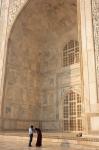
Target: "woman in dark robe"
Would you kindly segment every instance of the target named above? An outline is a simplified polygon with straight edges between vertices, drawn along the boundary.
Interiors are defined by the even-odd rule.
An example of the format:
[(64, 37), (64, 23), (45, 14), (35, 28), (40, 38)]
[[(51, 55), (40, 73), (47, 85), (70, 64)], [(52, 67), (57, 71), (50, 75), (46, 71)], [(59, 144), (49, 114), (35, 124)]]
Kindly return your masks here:
[(40, 129), (39, 128), (35, 128), (35, 129), (37, 132), (37, 137), (36, 146), (38, 147), (42, 146), (42, 134)]

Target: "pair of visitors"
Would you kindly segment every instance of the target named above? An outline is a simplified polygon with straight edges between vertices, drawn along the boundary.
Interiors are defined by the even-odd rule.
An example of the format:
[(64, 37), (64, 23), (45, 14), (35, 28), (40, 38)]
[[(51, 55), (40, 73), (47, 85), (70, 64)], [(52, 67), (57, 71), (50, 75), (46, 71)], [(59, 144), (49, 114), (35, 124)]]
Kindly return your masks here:
[(32, 124), (29, 128), (29, 147), (33, 146), (31, 145), (33, 138), (33, 132), (37, 132), (37, 138), (36, 143), (36, 147), (38, 147), (42, 146), (42, 134), (40, 129), (39, 128), (35, 128), (34, 130), (33, 126)]

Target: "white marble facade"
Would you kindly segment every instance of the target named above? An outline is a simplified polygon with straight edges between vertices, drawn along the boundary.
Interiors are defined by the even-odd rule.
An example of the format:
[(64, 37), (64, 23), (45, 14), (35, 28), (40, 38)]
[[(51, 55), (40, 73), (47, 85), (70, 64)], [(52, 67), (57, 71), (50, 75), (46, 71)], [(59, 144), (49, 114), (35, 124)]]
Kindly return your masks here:
[[(82, 122), (82, 132), (89, 133), (99, 133), (99, 129), (98, 125), (99, 119), (98, 88), (98, 39), (99, 41), (98, 32), (98, 26), (99, 20), (98, 13), (98, 0), (61, 0), (63, 1), (57, 0), (39, 0), (2, 0), (0, 3), (0, 88), (0, 109), (1, 107), (0, 116), (0, 127), (4, 129), (25, 129), (32, 123), (36, 126), (40, 126), (43, 130), (58, 131), (64, 131), (64, 122), (68, 120), (71, 125), (74, 117), (74, 123), (76, 117), (76, 125), (80, 118)], [(63, 52), (65, 45), (71, 41), (79, 41), (79, 53), (80, 59), (78, 62), (74, 61), (74, 63), (69, 62), (67, 66), (63, 66), (64, 60)], [(75, 99), (74, 103), (76, 104), (76, 112), (66, 119), (64, 117), (64, 94), (69, 93), (70, 91), (74, 92), (77, 99), (77, 96), (81, 97), (81, 104), (78, 104)], [(77, 113), (78, 105), (81, 106), (81, 116)], [(71, 130), (79, 131), (78, 127), (72, 126)], [(69, 112), (71, 103), (65, 106), (68, 106)], [(68, 61), (72, 61), (72, 59)]]

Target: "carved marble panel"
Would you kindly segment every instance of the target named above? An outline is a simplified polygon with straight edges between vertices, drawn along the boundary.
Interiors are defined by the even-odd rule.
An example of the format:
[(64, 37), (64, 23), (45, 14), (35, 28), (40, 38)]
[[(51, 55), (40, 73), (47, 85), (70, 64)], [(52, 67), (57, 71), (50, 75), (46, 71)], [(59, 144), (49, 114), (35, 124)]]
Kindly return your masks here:
[(99, 0), (92, 0), (92, 15), (93, 23), (94, 37), (94, 43), (95, 53), (96, 67), (96, 72), (97, 80), (97, 84), (98, 90), (97, 88), (98, 92), (98, 100), (99, 98)]

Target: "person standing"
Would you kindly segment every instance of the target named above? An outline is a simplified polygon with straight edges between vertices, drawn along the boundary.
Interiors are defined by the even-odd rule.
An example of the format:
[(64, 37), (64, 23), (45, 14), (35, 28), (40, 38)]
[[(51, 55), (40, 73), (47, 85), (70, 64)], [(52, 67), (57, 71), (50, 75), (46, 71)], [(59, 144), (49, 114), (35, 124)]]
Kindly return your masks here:
[(40, 129), (39, 128), (35, 128), (35, 129), (37, 132), (37, 136), (36, 147), (38, 147), (42, 146), (42, 134)]
[(31, 145), (33, 137), (33, 126), (32, 124), (29, 128), (29, 147), (33, 146)]

